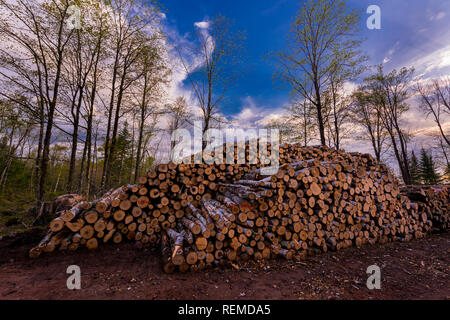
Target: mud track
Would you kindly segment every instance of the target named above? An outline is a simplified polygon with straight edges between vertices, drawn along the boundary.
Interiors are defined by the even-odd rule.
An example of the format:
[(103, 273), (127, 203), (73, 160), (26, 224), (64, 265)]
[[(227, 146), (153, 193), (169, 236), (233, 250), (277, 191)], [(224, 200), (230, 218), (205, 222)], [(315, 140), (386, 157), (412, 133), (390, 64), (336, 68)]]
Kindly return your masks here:
[[(74, 252), (58, 252), (42, 256), (34, 261), (27, 257), (28, 250), (41, 238), (41, 232), (36, 230), (23, 235), (0, 240), (0, 299), (450, 299), (450, 234), (435, 235), (427, 239), (413, 241), (408, 243), (391, 243), (383, 246), (379, 245), (352, 248), (339, 252), (331, 252), (299, 262), (274, 261), (264, 265), (249, 264), (239, 270), (231, 269), (221, 269), (207, 270), (196, 273), (167, 275), (162, 272), (158, 253), (135, 248), (132, 244), (110, 245), (91, 252), (85, 249)], [(73, 264), (80, 266), (82, 275), (82, 290), (71, 291), (66, 288), (66, 268)], [(366, 268), (374, 264), (381, 266), (382, 286), (381, 290), (368, 290), (366, 286)]]

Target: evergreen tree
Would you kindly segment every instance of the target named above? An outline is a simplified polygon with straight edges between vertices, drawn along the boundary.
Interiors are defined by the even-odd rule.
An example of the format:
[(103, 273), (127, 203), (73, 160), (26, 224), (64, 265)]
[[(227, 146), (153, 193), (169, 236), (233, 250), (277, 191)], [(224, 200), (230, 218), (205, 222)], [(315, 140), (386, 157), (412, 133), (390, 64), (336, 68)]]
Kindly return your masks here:
[(444, 176), (442, 177), (443, 183), (449, 184), (450, 182), (450, 165), (449, 163), (446, 167), (444, 172)]
[(435, 185), (439, 183), (440, 179), (439, 174), (437, 173), (435, 164), (432, 155), (427, 153), (422, 147), (421, 153), (420, 170), (422, 179), (425, 185)]
[(421, 184), (421, 172), (418, 159), (417, 158), (414, 152), (415, 151), (412, 151), (410, 161), (410, 166), (411, 182), (414, 186), (415, 185)]

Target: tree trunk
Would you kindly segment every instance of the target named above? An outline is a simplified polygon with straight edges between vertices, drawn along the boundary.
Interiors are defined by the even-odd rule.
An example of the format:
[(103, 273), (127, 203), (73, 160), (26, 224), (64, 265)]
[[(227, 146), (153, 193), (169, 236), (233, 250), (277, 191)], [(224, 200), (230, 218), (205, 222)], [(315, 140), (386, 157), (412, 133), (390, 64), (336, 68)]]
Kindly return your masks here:
[(80, 113), (82, 94), (82, 89), (79, 85), (78, 89), (79, 93), (79, 97), (77, 105), (76, 104), (75, 114), (73, 114), (74, 118), (72, 138), (72, 142), (70, 162), (69, 169), (68, 181), (67, 185), (70, 192), (74, 191), (74, 187), (73, 183), (75, 171), (76, 162), (76, 158), (78, 142), (79, 121), (80, 117)]
[(111, 89), (110, 103), (108, 113), (108, 122), (106, 135), (105, 140), (104, 155), (104, 159), (102, 175), (101, 182), (101, 190), (106, 189), (107, 183), (106, 178), (108, 169), (109, 157), (109, 144), (111, 128), (112, 116), (114, 108), (115, 91), (115, 87), (117, 78), (117, 72), (119, 60), (119, 53), (121, 49), (121, 45), (119, 41), (116, 47), (116, 52), (113, 70), (113, 75)]
[(108, 161), (106, 166), (105, 185), (107, 187), (109, 187), (111, 175), (112, 163), (114, 160), (114, 155), (118, 130), (121, 104), (124, 92), (124, 85), (125, 79), (127, 75), (127, 68), (125, 65), (121, 79), (118, 95), (114, 120), (112, 136), (111, 137), (111, 143), (109, 148), (108, 157)]
[(326, 143), (325, 130), (322, 111), (321, 96), (320, 89), (316, 78), (314, 81), (314, 85), (316, 98), (315, 105), (317, 114), (317, 118), (319, 130), (320, 138), (321, 145), (326, 146)]
[(45, 116), (44, 111), (44, 107), (43, 104), (40, 108), (40, 117), (38, 143), (38, 147), (36, 155), (35, 166), (34, 184), (35, 188), (36, 202), (36, 207), (39, 208), (41, 204), (40, 203), (41, 196), (40, 185), (40, 175), (41, 177), (40, 165), (42, 158), (43, 140), (44, 136)]

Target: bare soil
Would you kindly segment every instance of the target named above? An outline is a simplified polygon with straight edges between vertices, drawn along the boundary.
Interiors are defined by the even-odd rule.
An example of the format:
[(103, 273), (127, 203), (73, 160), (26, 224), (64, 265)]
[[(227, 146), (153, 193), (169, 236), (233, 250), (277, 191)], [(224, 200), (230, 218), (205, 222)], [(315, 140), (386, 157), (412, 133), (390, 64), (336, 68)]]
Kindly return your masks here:
[[(28, 250), (42, 237), (42, 230), (33, 230), (29, 232), (0, 240), (0, 299), (272, 299), (450, 299), (450, 234), (436, 235), (426, 239), (409, 242), (351, 248), (340, 252), (331, 252), (299, 262), (289, 261), (273, 261), (263, 265), (249, 264), (239, 270), (233, 269), (212, 269), (195, 273), (166, 275), (162, 271), (158, 253), (136, 248), (132, 244), (108, 245), (93, 251), (82, 249), (75, 252), (58, 252), (43, 255), (34, 261), (27, 257)], [(82, 290), (68, 290), (66, 286), (66, 268), (74, 264), (81, 267)], [(366, 287), (367, 267), (375, 264), (380, 267), (382, 279), (381, 290), (370, 290)]]

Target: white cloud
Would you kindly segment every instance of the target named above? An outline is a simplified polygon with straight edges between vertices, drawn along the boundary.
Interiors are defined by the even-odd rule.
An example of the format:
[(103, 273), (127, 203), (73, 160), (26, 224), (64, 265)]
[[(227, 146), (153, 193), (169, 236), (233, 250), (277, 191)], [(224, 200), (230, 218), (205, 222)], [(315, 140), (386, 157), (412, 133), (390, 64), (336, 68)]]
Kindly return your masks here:
[[(173, 23), (168, 23), (167, 18), (163, 26), (164, 31), (167, 36), (166, 45), (168, 49), (168, 55), (167, 59), (172, 69), (172, 80), (169, 86), (168, 93), (168, 100), (173, 101), (179, 96), (184, 96), (195, 115), (199, 115), (200, 109), (196, 101), (193, 90), (187, 85), (188, 79), (188, 72), (199, 68), (204, 62), (203, 55), (198, 53), (195, 47), (199, 45), (195, 40), (191, 38), (192, 33), (181, 34)], [(205, 21), (195, 22), (194, 26), (200, 29), (200, 34), (206, 39), (208, 46), (208, 50), (213, 51), (215, 46), (213, 37), (209, 34), (208, 29), (211, 23), (205, 19)]]
[(399, 47), (400, 43), (400, 41), (396, 41), (396, 42), (392, 48), (387, 52), (386, 56), (383, 60), (383, 64), (385, 64), (392, 60), (392, 57)]
[(210, 26), (211, 26), (210, 22), (206, 19), (203, 21), (194, 23), (194, 26), (199, 29), (200, 36), (204, 38), (201, 41), (206, 44), (207, 51), (212, 54), (215, 48), (215, 40), (211, 35), (209, 31)]
[(441, 48), (435, 50), (419, 58), (415, 57), (406, 65), (412, 65), (416, 66), (418, 72), (422, 72), (425, 74), (445, 68), (450, 67), (450, 45), (447, 45)]
[(444, 12), (439, 12), (436, 16), (435, 20), (436, 18), (436, 20), (440, 20), (444, 18), (446, 15), (446, 13)]
[(343, 94), (346, 96), (351, 95), (354, 91), (358, 89), (358, 84), (354, 82), (345, 82), (343, 86)]
[(190, 49), (195, 46), (194, 42), (189, 38), (189, 34), (180, 34), (177, 28), (173, 24), (169, 24), (167, 21), (163, 26), (164, 31), (167, 37), (165, 45), (166, 45), (168, 53), (167, 59), (171, 67), (172, 71), (171, 82), (168, 87), (167, 98), (169, 102), (174, 101), (177, 97), (181, 96), (185, 97), (194, 114), (198, 115), (199, 110), (197, 105), (193, 91), (189, 87), (184, 85), (188, 78), (188, 74), (186, 70), (192, 70), (197, 68), (203, 64), (203, 58)]
[(446, 15), (446, 13), (442, 11), (435, 14), (429, 14), (429, 17), (430, 21), (435, 21), (443, 19)]
[(233, 126), (244, 129), (247, 128), (257, 128), (262, 127), (266, 124), (272, 120), (281, 118), (285, 111), (280, 107), (270, 107), (258, 105), (253, 97), (248, 96), (242, 99), (242, 104), (241, 111), (237, 114), (232, 117)]
[(195, 22), (194, 25), (195, 26), (201, 29), (208, 29), (210, 25), (210, 22), (208, 21), (202, 21), (200, 22)]

